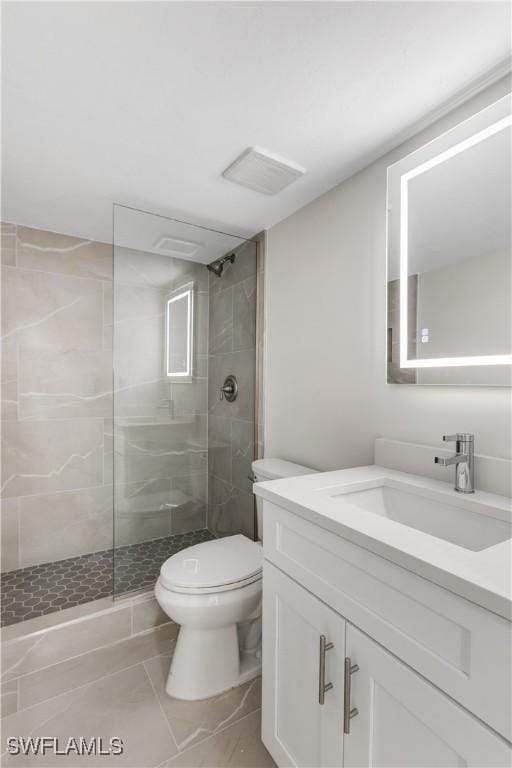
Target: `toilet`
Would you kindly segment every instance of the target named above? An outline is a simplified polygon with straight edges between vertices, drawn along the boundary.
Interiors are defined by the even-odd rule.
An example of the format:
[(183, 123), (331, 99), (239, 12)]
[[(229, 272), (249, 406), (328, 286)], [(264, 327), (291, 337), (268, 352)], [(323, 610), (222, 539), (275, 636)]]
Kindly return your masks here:
[[(230, 689), (259, 675), (261, 671), (261, 608), (263, 555), (261, 501), (257, 499), (258, 536), (261, 541), (255, 542), (240, 534), (217, 539), (192, 546), (170, 557), (163, 563), (155, 589), (155, 596), (162, 609), (180, 628), (166, 686), (167, 693), (174, 698), (189, 700), (204, 699)], [(263, 459), (252, 462), (254, 482), (277, 479), (312, 473), (312, 469), (279, 459)]]

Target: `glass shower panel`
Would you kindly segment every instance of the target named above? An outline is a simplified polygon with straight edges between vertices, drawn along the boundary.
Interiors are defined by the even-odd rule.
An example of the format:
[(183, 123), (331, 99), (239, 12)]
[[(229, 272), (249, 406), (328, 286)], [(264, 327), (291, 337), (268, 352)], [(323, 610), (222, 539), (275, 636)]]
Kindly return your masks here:
[[(113, 361), (114, 395), (112, 443), (114, 530), (114, 594), (118, 595), (150, 588), (156, 580), (160, 566), (167, 557), (183, 548), (212, 538), (218, 531), (208, 523), (208, 418), (210, 346), (209, 319), (211, 279), (207, 264), (245, 246), (245, 240), (115, 204), (114, 211)], [(248, 375), (250, 364), (241, 376)]]

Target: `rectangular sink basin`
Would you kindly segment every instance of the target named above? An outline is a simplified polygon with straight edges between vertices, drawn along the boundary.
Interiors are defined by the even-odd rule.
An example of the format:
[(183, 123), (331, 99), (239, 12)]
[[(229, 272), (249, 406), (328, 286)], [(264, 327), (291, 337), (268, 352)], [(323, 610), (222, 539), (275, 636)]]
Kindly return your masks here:
[[(468, 508), (472, 502), (466, 502), (467, 506), (456, 506), (446, 502), (440, 494), (436, 499), (412, 491), (404, 490), (384, 483), (360, 490), (343, 492), (332, 489), (326, 494), (331, 497), (360, 508), (379, 516), (388, 518), (394, 521), (473, 551), (482, 550), (512, 538), (512, 525), (508, 522)], [(488, 511), (489, 507), (482, 505)]]

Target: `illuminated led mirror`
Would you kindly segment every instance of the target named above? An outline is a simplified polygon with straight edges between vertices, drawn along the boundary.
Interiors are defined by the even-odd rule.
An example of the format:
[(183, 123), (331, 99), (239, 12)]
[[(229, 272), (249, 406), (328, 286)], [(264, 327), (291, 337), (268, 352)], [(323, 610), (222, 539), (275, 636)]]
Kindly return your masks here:
[(510, 386), (512, 366), (512, 122), (510, 97), (506, 97), (388, 168), (388, 355), (388, 383)]
[(168, 297), (166, 303), (166, 350), (165, 361), (167, 377), (172, 379), (176, 378), (182, 381), (192, 381), (192, 375), (194, 294), (193, 284), (189, 284)]

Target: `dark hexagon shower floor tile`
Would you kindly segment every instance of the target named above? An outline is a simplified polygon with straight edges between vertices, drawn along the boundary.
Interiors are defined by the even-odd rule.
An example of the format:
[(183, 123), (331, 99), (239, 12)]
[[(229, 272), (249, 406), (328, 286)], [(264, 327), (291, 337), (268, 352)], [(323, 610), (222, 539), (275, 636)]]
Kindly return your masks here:
[(5, 626), (30, 619), (112, 595), (115, 575), (115, 596), (149, 587), (155, 583), (161, 566), (165, 559), (189, 546), (213, 539), (214, 535), (206, 529), (196, 531), (118, 548), (94, 553), (8, 572), (1, 575), (1, 605), (0, 626)]

